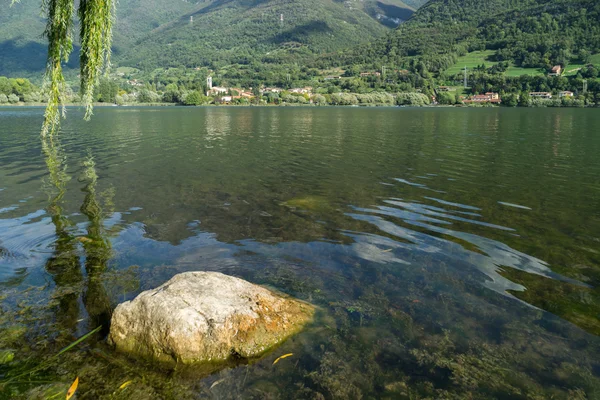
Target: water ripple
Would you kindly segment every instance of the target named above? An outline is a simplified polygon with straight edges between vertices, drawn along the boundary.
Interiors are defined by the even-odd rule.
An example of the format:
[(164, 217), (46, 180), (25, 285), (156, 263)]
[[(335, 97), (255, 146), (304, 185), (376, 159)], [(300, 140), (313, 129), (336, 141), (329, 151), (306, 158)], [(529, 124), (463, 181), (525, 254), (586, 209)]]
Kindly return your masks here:
[[(524, 291), (526, 288), (500, 275), (503, 267), (509, 267), (533, 274), (582, 286), (588, 286), (579, 281), (563, 276), (552, 271), (547, 263), (537, 258), (514, 249), (502, 242), (474, 234), (451, 229), (447, 227), (453, 224), (445, 219), (469, 223), (506, 231), (514, 231), (514, 229), (450, 215), (453, 211), (429, 206), (418, 203), (403, 202), (390, 199), (383, 202), (396, 207), (384, 206), (369, 208), (352, 207), (357, 213), (347, 213), (354, 219), (370, 223), (385, 233), (409, 243), (390, 243), (389, 239), (383, 239), (377, 235), (353, 233), (352, 237), (357, 241), (356, 249), (363, 258), (384, 262), (395, 261), (404, 264), (412, 264), (424, 260), (426, 254), (436, 253), (438, 261), (445, 260), (456, 268), (458, 275), (464, 275), (470, 269), (477, 270), (487, 277), (482, 285), (504, 295), (511, 296), (508, 291)], [(382, 253), (382, 242), (391, 249), (389, 253)], [(466, 243), (472, 246), (472, 249), (467, 248)], [(405, 260), (415, 259), (412, 263)], [(390, 221), (383, 217), (392, 217)]]

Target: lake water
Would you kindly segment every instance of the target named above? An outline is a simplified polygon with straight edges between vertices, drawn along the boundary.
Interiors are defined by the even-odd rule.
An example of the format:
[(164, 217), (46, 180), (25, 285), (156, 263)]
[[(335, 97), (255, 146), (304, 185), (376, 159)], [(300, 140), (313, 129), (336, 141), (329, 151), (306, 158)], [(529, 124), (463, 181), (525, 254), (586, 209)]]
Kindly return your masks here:
[[(98, 108), (91, 122), (84, 122), (80, 111), (72, 109), (54, 141), (39, 139), (42, 108), (0, 108), (0, 296), (0, 397), (45, 398), (65, 390), (79, 376), (78, 398), (176, 399), (199, 398), (308, 399), (351, 398), (600, 399), (600, 111), (582, 109), (214, 108)], [(260, 360), (232, 366), (207, 376), (190, 369), (162, 370), (115, 353), (104, 341), (112, 309), (119, 303), (161, 284), (179, 272), (199, 270), (218, 271), (269, 286), (319, 306), (315, 323)], [(103, 330), (59, 355), (59, 351), (101, 324)], [(294, 354), (273, 365), (274, 359), (289, 352)]]

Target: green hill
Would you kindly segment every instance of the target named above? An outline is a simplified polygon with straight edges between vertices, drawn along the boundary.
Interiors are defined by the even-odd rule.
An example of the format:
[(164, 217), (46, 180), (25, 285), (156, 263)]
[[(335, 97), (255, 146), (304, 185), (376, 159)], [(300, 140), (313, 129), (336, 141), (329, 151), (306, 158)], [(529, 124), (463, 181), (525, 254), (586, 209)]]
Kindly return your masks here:
[[(178, 20), (160, 28), (136, 43), (135, 50), (120, 60), (122, 64), (148, 69), (160, 66), (209, 66), (215, 68), (229, 64), (270, 63), (282, 63), (299, 62), (312, 55), (338, 51), (384, 35), (388, 29), (369, 13), (369, 8), (378, 2), (319, 0), (231, 0), (213, 2), (202, 6), (194, 12), (184, 15)], [(395, 5), (389, 5), (389, 12), (395, 11), (409, 17), (413, 12), (407, 6), (397, 7), (401, 2), (394, 1)]]
[[(400, 0), (305, 0), (120, 0), (117, 5), (117, 19), (114, 35), (114, 60), (117, 65), (138, 66), (149, 68), (166, 65), (185, 66), (207, 65), (216, 66), (235, 63), (282, 61), (301, 62), (305, 56), (348, 48), (384, 35), (388, 29), (410, 18), (414, 12), (415, 1), (409, 6)], [(45, 23), (40, 13), (40, 0), (23, 0), (10, 6), (11, 0), (0, 0), (0, 75), (39, 77), (45, 65), (46, 42), (42, 35)], [(76, 68), (78, 56), (74, 54), (68, 66)]]
[(362, 2), (365, 12), (385, 25), (395, 28), (396, 27), (410, 18), (415, 13), (415, 8), (409, 6), (404, 2), (400, 0), (369, 0)]
[[(23, 0), (10, 6), (12, 0), (0, 0), (0, 76), (4, 75), (34, 77), (38, 78), (45, 65), (47, 41), (42, 36), (45, 26), (45, 20), (41, 15), (41, 0)], [(114, 34), (115, 54), (116, 58), (129, 50), (135, 41), (157, 28), (193, 10), (196, 6), (192, 3), (181, 0), (169, 2), (162, 0), (120, 0), (117, 5), (117, 20)], [(70, 67), (77, 66), (77, 54), (73, 54)]]
[(420, 69), (435, 73), (444, 71), (457, 63), (459, 57), (474, 51), (489, 51), (488, 66), (495, 62), (506, 62), (518, 68), (544, 69), (556, 64), (567, 65), (573, 60), (580, 59), (585, 62), (591, 54), (600, 53), (600, 2), (593, 0), (432, 0), (417, 11), (409, 21), (387, 36), (341, 56), (339, 63), (350, 64), (382, 65), (381, 63), (404, 66), (421, 63)]

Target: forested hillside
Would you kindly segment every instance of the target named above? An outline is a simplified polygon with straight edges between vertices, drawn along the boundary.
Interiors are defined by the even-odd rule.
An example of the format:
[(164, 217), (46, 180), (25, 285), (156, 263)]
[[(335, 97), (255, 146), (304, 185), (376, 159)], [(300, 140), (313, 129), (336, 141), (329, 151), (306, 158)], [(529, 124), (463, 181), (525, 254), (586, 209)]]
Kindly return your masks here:
[(432, 0), (416, 12), (411, 20), (384, 38), (342, 56), (341, 63), (350, 64), (380, 65), (384, 63), (400, 66), (420, 62), (420, 68), (432, 72), (441, 72), (456, 62), (457, 57), (471, 51), (489, 49), (494, 51), (493, 61), (505, 61), (524, 67), (547, 68), (555, 64), (565, 65), (570, 59), (581, 58), (583, 63), (588, 56), (600, 51), (600, 2), (592, 0)]
[(395, 28), (401, 23), (409, 19), (415, 13), (415, 8), (408, 5), (404, 2), (400, 0), (366, 0), (359, 3), (363, 5), (364, 10), (371, 16), (381, 22), (383, 24)]
[[(41, 0), (22, 0), (11, 5), (11, 0), (0, 0), (0, 75), (39, 76), (45, 65), (47, 41), (42, 36), (45, 26), (45, 20), (41, 14)], [(196, 7), (194, 3), (181, 0), (166, 1), (162, 0), (119, 0), (117, 7), (117, 19), (114, 34), (114, 50), (116, 58), (121, 54), (130, 50), (136, 40), (160, 26), (189, 12)], [(71, 59), (70, 66), (76, 66), (78, 57), (75, 53)]]
[[(400, 0), (191, 0), (120, 0), (117, 5), (117, 19), (114, 34), (114, 60), (116, 64), (149, 67), (172, 65), (191, 67), (197, 65), (217, 65), (249, 61), (265, 62), (287, 60), (299, 62), (307, 55), (338, 51), (384, 35), (390, 27), (394, 27), (413, 16), (415, 6), (424, 0), (411, 1), (410, 6)], [(42, 35), (46, 22), (41, 15), (41, 0), (22, 0), (11, 5), (11, 0), (0, 0), (0, 75), (38, 77), (45, 66), (46, 42)], [(78, 56), (74, 53), (69, 66), (76, 67)]]
[[(301, 62), (305, 57), (351, 47), (384, 35), (387, 28), (373, 17), (378, 12), (369, 8), (383, 2), (365, 2), (357, 0), (342, 2), (331, 0), (264, 0), (260, 1), (236, 0), (232, 1), (216, 1), (172, 23), (153, 32), (136, 45), (136, 50), (121, 60), (122, 64), (147, 69), (159, 66), (209, 66), (215, 68), (228, 64), (279, 63)], [(407, 18), (411, 15), (410, 9), (397, 7), (402, 2), (388, 2), (389, 9), (400, 13), (403, 9)]]

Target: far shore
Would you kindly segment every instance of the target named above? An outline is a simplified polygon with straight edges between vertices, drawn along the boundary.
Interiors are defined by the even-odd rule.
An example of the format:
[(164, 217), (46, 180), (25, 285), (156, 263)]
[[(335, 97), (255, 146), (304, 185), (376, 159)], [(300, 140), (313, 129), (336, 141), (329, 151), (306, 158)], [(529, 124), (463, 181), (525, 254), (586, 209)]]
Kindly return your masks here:
[[(195, 106), (175, 103), (129, 103), (121, 105), (104, 103), (93, 103), (94, 108), (131, 107), (179, 107), (186, 108), (209, 107), (323, 107), (386, 108), (598, 108), (600, 105), (572, 106), (565, 106), (563, 105), (554, 107), (550, 106), (525, 106), (509, 107), (496, 104), (456, 104), (452, 105), (440, 104), (416, 105), (369, 104), (347, 105), (338, 105), (326, 104), (322, 105), (314, 104), (290, 104), (286, 103), (280, 104), (205, 104)], [(0, 108), (5, 107), (34, 107), (45, 108), (47, 103), (29, 103), (19, 102), (17, 103), (10, 103), (0, 104)], [(84, 107), (81, 103), (65, 103), (64, 107), (75, 108)]]

